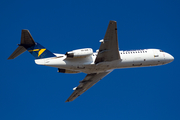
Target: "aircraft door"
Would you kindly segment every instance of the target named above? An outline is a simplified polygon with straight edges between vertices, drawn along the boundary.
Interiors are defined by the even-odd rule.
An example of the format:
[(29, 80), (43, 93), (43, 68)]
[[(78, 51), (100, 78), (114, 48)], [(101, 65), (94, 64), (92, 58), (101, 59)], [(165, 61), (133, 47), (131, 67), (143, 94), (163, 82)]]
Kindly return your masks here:
[(157, 50), (153, 50), (154, 56), (154, 58), (158, 58), (159, 56), (158, 51)]
[(158, 65), (160, 61), (159, 62), (160, 57), (159, 50), (153, 50), (153, 56), (154, 54), (153, 58), (154, 57), (153, 63)]

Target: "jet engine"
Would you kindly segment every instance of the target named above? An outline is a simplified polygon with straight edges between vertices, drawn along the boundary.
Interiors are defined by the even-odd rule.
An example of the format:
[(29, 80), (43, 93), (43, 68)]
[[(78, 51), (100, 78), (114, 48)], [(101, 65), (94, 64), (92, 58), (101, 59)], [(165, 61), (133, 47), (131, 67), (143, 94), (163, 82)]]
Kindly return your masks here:
[(86, 48), (82, 49), (79, 49), (67, 52), (66, 53), (65, 55), (69, 58), (83, 58), (93, 54), (93, 50), (90, 48)]
[(58, 68), (58, 72), (61, 73), (71, 73), (69, 74), (77, 73), (81, 73), (79, 71), (75, 71), (64, 69)]

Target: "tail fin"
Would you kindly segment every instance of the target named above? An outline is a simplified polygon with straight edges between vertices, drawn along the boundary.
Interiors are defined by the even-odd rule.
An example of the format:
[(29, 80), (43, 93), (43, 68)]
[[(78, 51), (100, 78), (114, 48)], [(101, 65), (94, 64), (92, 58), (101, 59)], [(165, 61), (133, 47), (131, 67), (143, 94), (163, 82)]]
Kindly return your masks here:
[(41, 44), (35, 42), (32, 37), (29, 31), (27, 30), (22, 30), (21, 38), (21, 42), (18, 47), (11, 55), (8, 59), (13, 59), (15, 58), (26, 51), (27, 50), (37, 59), (50, 57), (54, 57), (55, 55), (44, 47), (40, 45)]
[(36, 44), (32, 46), (28, 48), (27, 47), (28, 52), (29, 52), (37, 59), (46, 58), (51, 57), (55, 57), (55, 55), (47, 49), (38, 43), (34, 43)]

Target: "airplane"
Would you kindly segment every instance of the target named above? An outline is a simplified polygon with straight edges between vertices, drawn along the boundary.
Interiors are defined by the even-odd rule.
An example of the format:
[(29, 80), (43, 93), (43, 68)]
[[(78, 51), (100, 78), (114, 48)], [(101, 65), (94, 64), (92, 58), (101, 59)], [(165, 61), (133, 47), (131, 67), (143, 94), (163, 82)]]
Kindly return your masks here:
[(22, 30), (21, 37), (21, 41), (19, 45), (18, 43), (18, 48), (12, 53), (8, 59), (13, 59), (23, 53), (27, 50), (30, 53), (35, 57), (35, 62), (37, 65), (41, 65), (53, 67), (58, 68), (58, 72), (63, 73), (80, 73), (82, 72), (87, 74), (85, 78), (78, 83), (80, 83), (77, 87), (73, 88), (74, 91), (66, 101), (67, 102), (73, 101), (75, 99), (95, 84), (115, 69), (128, 68), (141, 67), (154, 66), (163, 65), (172, 62), (174, 59), (174, 57), (168, 53), (163, 51), (159, 49), (149, 49), (131, 50), (119, 51), (118, 43), (117, 30), (117, 21), (110, 21), (107, 30), (105, 34), (104, 39), (100, 40), (101, 44), (99, 49), (95, 52), (90, 48), (86, 48), (69, 51), (64, 54), (53, 53), (38, 43), (34, 41), (29, 31), (30, 30)]

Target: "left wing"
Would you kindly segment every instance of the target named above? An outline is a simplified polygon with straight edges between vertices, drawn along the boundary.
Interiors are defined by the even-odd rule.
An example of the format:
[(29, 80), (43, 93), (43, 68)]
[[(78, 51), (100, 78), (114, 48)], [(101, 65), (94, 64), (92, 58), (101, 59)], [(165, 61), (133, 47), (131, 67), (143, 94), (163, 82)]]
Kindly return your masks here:
[(73, 101), (75, 99), (91, 87), (104, 77), (110, 73), (112, 71), (106, 71), (108, 72), (96, 73), (88, 74), (83, 80), (79, 82), (81, 84), (77, 85), (79, 86), (75, 88), (75, 90), (71, 95), (66, 101), (67, 102)]
[(95, 61), (95, 64), (97, 64), (101, 62), (107, 62), (116, 60), (120, 59), (119, 50), (118, 44), (117, 31), (117, 25), (116, 21), (110, 21), (105, 35), (103, 40), (100, 41), (101, 43), (98, 54)]

